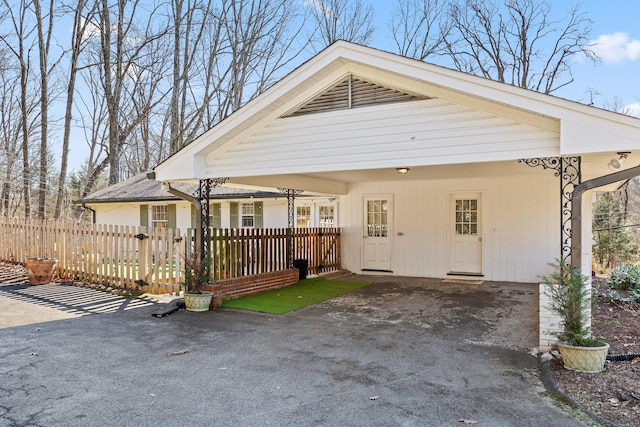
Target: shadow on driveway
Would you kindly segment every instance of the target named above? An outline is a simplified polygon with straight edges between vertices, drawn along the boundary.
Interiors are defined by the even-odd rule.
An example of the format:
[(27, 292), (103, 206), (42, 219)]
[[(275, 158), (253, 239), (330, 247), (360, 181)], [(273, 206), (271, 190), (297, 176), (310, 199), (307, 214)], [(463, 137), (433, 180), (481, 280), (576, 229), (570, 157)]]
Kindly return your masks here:
[(152, 318), (153, 306), (40, 324), (0, 329), (0, 425), (137, 425), (305, 426), (309, 425), (346, 426), (459, 426), (462, 420), (478, 421), (482, 426), (545, 425), (584, 425), (556, 408), (543, 393), (544, 389), (537, 375), (537, 359), (526, 352), (528, 333), (522, 328), (506, 332), (507, 325), (517, 325), (517, 312), (526, 314), (527, 286), (484, 284), (474, 288), (407, 278), (372, 278), (374, 284), (334, 299), (280, 316), (230, 309), (204, 313), (177, 312), (164, 318)]

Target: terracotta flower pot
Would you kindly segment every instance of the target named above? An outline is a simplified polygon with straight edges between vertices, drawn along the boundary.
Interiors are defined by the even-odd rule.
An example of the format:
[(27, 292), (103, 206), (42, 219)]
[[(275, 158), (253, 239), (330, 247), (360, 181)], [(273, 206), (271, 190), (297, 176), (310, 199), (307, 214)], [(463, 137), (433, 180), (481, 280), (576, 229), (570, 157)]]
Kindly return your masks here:
[(32, 285), (38, 285), (47, 284), (52, 281), (54, 269), (58, 259), (52, 258), (31, 258), (26, 261), (25, 264), (27, 270), (29, 283)]

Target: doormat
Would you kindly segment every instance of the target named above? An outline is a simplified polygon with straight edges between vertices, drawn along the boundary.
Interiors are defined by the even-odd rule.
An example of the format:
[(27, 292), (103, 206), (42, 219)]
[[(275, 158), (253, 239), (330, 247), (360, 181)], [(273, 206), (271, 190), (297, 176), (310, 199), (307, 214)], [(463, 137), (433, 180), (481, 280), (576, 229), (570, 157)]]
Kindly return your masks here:
[(484, 283), (484, 281), (483, 280), (479, 280), (459, 279), (444, 279), (443, 282), (448, 283), (466, 284), (470, 284), (477, 285)]

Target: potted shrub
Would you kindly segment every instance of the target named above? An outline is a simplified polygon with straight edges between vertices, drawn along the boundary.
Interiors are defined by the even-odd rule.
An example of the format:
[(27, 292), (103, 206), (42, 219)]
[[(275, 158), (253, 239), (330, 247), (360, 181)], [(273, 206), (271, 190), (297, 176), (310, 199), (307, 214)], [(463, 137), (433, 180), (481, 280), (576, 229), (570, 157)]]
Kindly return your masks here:
[(213, 292), (203, 290), (208, 283), (209, 279), (206, 264), (202, 262), (198, 251), (193, 251), (191, 255), (185, 259), (185, 278), (182, 284), (184, 289), (183, 296), (186, 308), (189, 311), (201, 312), (209, 310), (211, 302), (213, 296)]
[(551, 304), (550, 309), (558, 314), (561, 319), (562, 331), (553, 334), (559, 339), (557, 344), (561, 354), (565, 368), (572, 370), (584, 372), (602, 372), (610, 345), (602, 338), (593, 337), (587, 321), (587, 313), (591, 306), (592, 294), (587, 277), (582, 275), (578, 269), (574, 269), (562, 262), (551, 264), (554, 268), (554, 272), (549, 276), (542, 276), (543, 283), (548, 284), (548, 292), (551, 298)]

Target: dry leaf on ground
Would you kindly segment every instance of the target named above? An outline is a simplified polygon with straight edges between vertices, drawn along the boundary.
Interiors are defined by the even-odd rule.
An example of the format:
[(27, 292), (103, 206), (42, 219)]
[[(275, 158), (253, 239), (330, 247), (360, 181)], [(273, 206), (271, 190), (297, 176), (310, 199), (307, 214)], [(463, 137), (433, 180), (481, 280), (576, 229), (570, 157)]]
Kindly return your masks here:
[(167, 353), (170, 355), (181, 355), (189, 352), (191, 350), (186, 349), (183, 349), (179, 350)]

